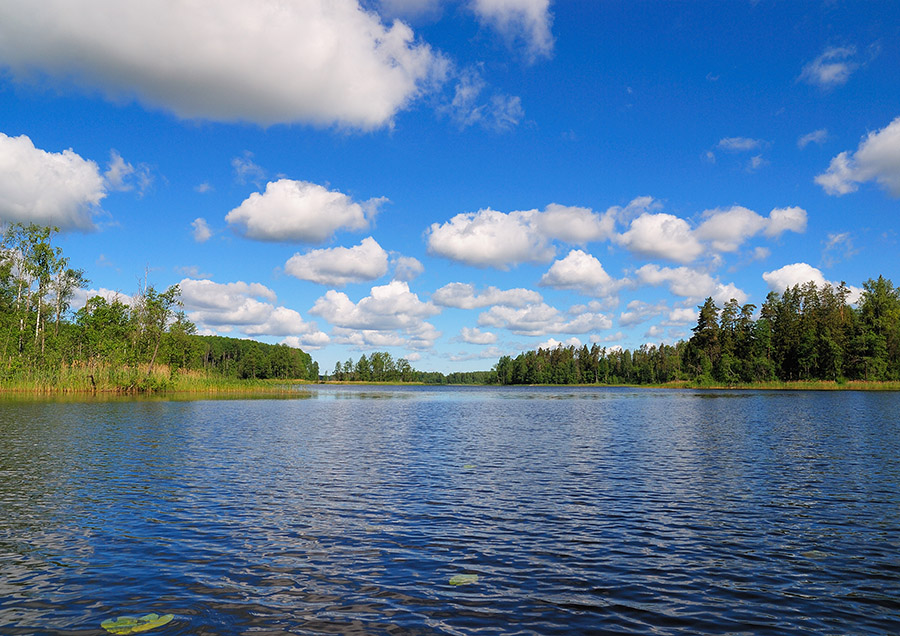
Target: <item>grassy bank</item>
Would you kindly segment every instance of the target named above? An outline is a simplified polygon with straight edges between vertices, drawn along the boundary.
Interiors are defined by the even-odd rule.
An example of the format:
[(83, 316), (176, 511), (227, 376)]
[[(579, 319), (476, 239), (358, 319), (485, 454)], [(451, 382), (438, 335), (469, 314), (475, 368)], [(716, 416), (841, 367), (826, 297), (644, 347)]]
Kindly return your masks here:
[(19, 370), (15, 372), (7, 372), (0, 376), (0, 391), (7, 392), (49, 394), (87, 393), (106, 394), (153, 394), (178, 392), (199, 393), (288, 392), (291, 385), (309, 383), (303, 380), (247, 379), (231, 378), (195, 370), (172, 369), (164, 365), (157, 365), (151, 369), (146, 365), (131, 367), (117, 367), (98, 365), (65, 365), (58, 368), (35, 371)]
[(694, 389), (727, 390), (771, 390), (838, 391), (844, 390), (865, 391), (900, 391), (900, 381), (865, 381), (861, 380), (841, 381), (809, 380), (811, 381), (775, 381), (752, 383), (737, 383), (731, 384), (709, 383), (701, 383), (694, 381), (676, 381), (664, 384), (653, 385), (653, 388)]

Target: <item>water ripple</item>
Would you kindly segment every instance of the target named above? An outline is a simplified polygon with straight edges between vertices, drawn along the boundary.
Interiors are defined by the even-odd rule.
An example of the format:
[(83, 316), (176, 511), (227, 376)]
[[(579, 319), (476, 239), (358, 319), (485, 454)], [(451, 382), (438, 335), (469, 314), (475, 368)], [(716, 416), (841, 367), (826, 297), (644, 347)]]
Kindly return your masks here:
[[(104, 618), (155, 611), (177, 615), (159, 634), (740, 634), (883, 634), (900, 632), (900, 397), (896, 394), (833, 394), (565, 389), (354, 389), (323, 387), (304, 400), (1, 402), (0, 412), (0, 630), (5, 634), (97, 634)], [(457, 586), (448, 582), (455, 574), (477, 574), (477, 583)]]

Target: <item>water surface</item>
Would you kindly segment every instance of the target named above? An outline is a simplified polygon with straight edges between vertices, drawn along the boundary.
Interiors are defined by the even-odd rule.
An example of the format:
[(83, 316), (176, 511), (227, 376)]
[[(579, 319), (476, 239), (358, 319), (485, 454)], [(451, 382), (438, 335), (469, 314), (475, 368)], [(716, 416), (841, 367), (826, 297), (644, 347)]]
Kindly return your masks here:
[[(320, 387), (289, 400), (0, 401), (0, 631), (4, 634), (102, 634), (101, 621), (124, 614), (175, 613), (176, 620), (150, 634), (900, 634), (900, 393), (722, 392), (605, 389)], [(456, 574), (477, 574), (477, 582), (457, 587), (448, 583)]]

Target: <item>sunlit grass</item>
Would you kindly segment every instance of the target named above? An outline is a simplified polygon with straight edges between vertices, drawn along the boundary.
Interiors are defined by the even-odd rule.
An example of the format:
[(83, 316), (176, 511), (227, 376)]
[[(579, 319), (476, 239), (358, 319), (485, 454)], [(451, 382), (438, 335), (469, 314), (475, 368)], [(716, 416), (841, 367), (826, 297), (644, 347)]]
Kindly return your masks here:
[(183, 392), (199, 393), (290, 392), (293, 385), (309, 383), (302, 380), (246, 379), (230, 378), (196, 370), (172, 369), (165, 365), (157, 365), (150, 369), (148, 365), (127, 366), (95, 365), (77, 363), (54, 368), (5, 370), (0, 376), (0, 391), (47, 394), (84, 393), (113, 394), (145, 394)]

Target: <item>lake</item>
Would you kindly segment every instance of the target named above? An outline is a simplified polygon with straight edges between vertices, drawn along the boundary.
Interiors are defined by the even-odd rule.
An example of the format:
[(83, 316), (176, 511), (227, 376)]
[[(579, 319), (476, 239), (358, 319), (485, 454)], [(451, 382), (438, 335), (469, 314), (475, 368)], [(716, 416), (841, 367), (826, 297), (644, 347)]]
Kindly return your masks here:
[(460, 388), (312, 386), (289, 399), (158, 400), (0, 400), (0, 634), (104, 634), (100, 622), (116, 616), (173, 613), (174, 621), (148, 634), (382, 634), (386, 635), (471, 634), (900, 634), (900, 393), (717, 391), (604, 388)]

